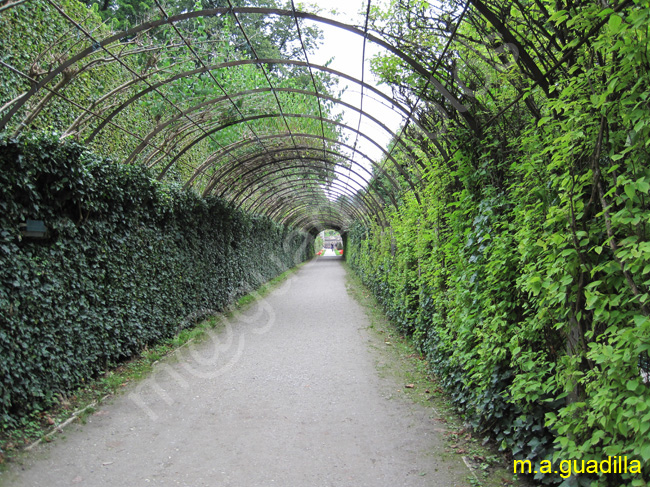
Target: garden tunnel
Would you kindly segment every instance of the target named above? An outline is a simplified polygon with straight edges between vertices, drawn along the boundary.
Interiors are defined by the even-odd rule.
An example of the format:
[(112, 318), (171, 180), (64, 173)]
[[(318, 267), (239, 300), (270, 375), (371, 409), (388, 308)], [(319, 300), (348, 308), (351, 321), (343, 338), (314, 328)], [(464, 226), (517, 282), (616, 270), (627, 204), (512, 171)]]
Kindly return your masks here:
[[(36, 57), (26, 59), (10, 49), (0, 62), (3, 77), (11, 81), (2, 98), (0, 129), (15, 135), (38, 128), (55, 127), (64, 139), (75, 139), (118, 161), (144, 165), (161, 179), (176, 178), (205, 195), (216, 194), (244, 209), (295, 224), (312, 233), (326, 223), (345, 229), (354, 221), (385, 224), (385, 208), (396, 208), (405, 191), (417, 194), (425, 164), (417, 146), (422, 144), (447, 161), (445, 124), (455, 123), (479, 134), (481, 126), (473, 112), (481, 109), (481, 97), (490, 95), (491, 73), (484, 72), (487, 65), (496, 73), (511, 72), (508, 82), (521, 88), (517, 98), (503, 101), (504, 109), (524, 99), (524, 77), (548, 92), (554, 74), (570, 56), (570, 50), (562, 56), (526, 43), (517, 30), (530, 25), (545, 37), (550, 34), (531, 21), (543, 7), (539, 2), (515, 2), (518, 13), (511, 26), (501, 21), (503, 2), (442, 2), (416, 22), (441, 36), (433, 66), (420, 63), (402, 41), (373, 28), (372, 1), (364, 2), (363, 22), (358, 25), (342, 22), (336, 15), (299, 10), (293, 1), (284, 8), (234, 5), (231, 1), (190, 5), (185, 2), (154, 2), (150, 11), (141, 12), (137, 23), (98, 22), (96, 16), (64, 2), (45, 0), (28, 9), (22, 1), (3, 4), (2, 17), (18, 26), (31, 15), (40, 29), (25, 29), (24, 38), (11, 40), (10, 47), (18, 51), (22, 42), (43, 46)], [(362, 47), (360, 76), (310, 61), (316, 32), (323, 27), (352, 35)], [(371, 45), (394, 58), (401, 68), (412, 71), (411, 87), (416, 96), (399, 96), (400, 85), (384, 90), (367, 81), (366, 47)], [(453, 56), (454, 44), (473, 42), (471, 48), (487, 61), (480, 69), (458, 66), (464, 59)], [(285, 29), (286, 57), (269, 58), (260, 36), (278, 37), (278, 28)], [(342, 82), (350, 83), (358, 93), (353, 103), (332, 92)], [(476, 40), (460, 34), (464, 22), (472, 25), (486, 37)], [(382, 179), (388, 187), (376, 192), (377, 179)], [(356, 125), (340, 112), (350, 113), (358, 119)], [(535, 112), (535, 104), (527, 97), (524, 104)], [(384, 124), (388, 112), (396, 123)], [(402, 157), (398, 161), (394, 155), (398, 146)], [(29, 39), (30, 32), (44, 39)], [(558, 44), (551, 35), (549, 46)], [(48, 31), (48, 20), (56, 31)]]
[[(0, 333), (0, 366), (12, 395), (0, 393), (0, 413), (17, 416), (45, 402), (47, 387), (71, 388), (176, 330), (179, 319), (205, 309), (222, 310), (235, 296), (312, 257), (317, 233), (328, 228), (341, 233), (347, 260), (402, 332), (415, 336), (430, 368), (476, 430), (494, 439), (515, 458), (596, 460), (619, 454), (643, 460), (645, 479), (650, 478), (650, 232), (650, 110), (649, 0), (359, 0), (358, 15), (276, 0), (5, 0), (0, 3), (0, 154), (9, 169), (0, 171), (0, 215), (6, 222), (0, 234), (0, 304), (14, 339)], [(21, 232), (33, 213), (44, 224), (53, 221), (60, 240), (24, 241)], [(590, 485), (647, 485), (625, 473)], [(66, 352), (63, 342), (83, 348), (92, 360)], [(58, 339), (41, 346), (44, 322)], [(50, 346), (62, 358), (58, 370), (50, 366)], [(50, 171), (49, 150), (59, 165)], [(68, 172), (84, 180), (77, 187)], [(111, 191), (122, 183), (129, 191)], [(78, 199), (66, 206), (70, 192)]]

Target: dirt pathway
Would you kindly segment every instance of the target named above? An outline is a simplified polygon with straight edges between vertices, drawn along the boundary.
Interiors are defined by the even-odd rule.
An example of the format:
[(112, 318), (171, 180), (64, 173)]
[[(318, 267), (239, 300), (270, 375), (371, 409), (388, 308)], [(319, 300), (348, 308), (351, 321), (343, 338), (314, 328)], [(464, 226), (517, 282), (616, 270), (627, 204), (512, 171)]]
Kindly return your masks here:
[(157, 365), (153, 375), (102, 407), (83, 425), (68, 427), (64, 438), (37, 448), (22, 465), (16, 465), (1, 477), (5, 486), (146, 486), (155, 485), (260, 487), (327, 487), (468, 486), (469, 472), (459, 457), (440, 455), (444, 447), (428, 410), (394, 393), (404, 386), (379, 377), (375, 367), (376, 353), (369, 348), (368, 321), (363, 309), (345, 292), (345, 271), (337, 257), (319, 259), (308, 264), (277, 289), (240, 314), (227, 320), (224, 327), (200, 344), (191, 344)]

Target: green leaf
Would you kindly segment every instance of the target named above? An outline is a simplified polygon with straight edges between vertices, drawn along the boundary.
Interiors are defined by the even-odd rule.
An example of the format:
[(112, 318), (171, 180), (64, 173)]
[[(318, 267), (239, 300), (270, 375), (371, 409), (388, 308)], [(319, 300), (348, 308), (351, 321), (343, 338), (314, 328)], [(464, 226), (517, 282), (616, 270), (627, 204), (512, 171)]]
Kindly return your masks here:
[(637, 454), (642, 458), (644, 463), (647, 463), (650, 459), (650, 443), (646, 443), (646, 444), (642, 446), (636, 450)]
[(614, 14), (610, 16), (608, 24), (611, 31), (615, 34), (619, 32), (621, 23), (622, 23), (622, 19), (618, 14)]

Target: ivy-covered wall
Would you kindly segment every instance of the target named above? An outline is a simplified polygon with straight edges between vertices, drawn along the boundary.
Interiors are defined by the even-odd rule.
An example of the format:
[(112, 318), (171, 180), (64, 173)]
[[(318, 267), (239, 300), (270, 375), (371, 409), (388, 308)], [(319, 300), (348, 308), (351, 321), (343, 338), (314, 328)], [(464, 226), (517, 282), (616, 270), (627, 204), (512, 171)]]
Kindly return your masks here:
[[(472, 71), (457, 78), (480, 130), (470, 129), (438, 106), (442, 97), (431, 89), (429, 109), (422, 109), (421, 122), (431, 124), (430, 133), (440, 135), (437, 146), (413, 132), (410, 148), (393, 152), (405, 162), (417, 157), (410, 169), (417, 177), (419, 203), (412, 193), (404, 196), (385, 228), (356, 228), (350, 232), (345, 256), (373, 291), (397, 325), (415, 337), (433, 371), (480, 435), (492, 436), (504, 451), (536, 463), (537, 483), (567, 486), (644, 487), (650, 480), (650, 64), (648, 56), (649, 1), (638, 0), (616, 4), (597, 2), (535, 2), (546, 14), (530, 8), (534, 2), (493, 2), (490, 7), (524, 45), (535, 46), (541, 38), (518, 22), (530, 12), (555, 34), (566, 28), (566, 42), (560, 52), (566, 64), (550, 77), (547, 91), (528, 78), (520, 49), (507, 69), (495, 69), (507, 56), (454, 40), (448, 58), (438, 59), (439, 37), (428, 38), (415, 29), (412, 35), (395, 21), (394, 32), (408, 37), (402, 44), (413, 56), (430, 56), (430, 65), (464, 63)], [(412, 74), (392, 56), (375, 63), (384, 80), (409, 86)], [(641, 471), (597, 473), (592, 466), (610, 457), (624, 457)], [(418, 2), (393, 2), (386, 19), (427, 16)], [(561, 460), (576, 462), (581, 474), (565, 479), (542, 470), (543, 460), (552, 461), (556, 472)], [(459, 27), (459, 37), (488, 38), (479, 22)], [(427, 101), (415, 87), (405, 98)], [(479, 90), (473, 94), (464, 88), (474, 85)]]
[[(349, 232), (345, 258), (379, 299), (394, 322), (406, 333), (412, 334), (438, 377), (464, 415), (480, 434), (495, 438), (499, 446), (516, 458), (536, 461), (538, 483), (571, 486), (645, 486), (650, 478), (650, 290), (650, 167), (647, 162), (647, 134), (635, 146), (623, 137), (603, 145), (601, 156), (576, 150), (581, 141), (603, 138), (603, 117), (588, 122), (577, 108), (559, 122), (544, 128), (535, 127), (509, 142), (506, 150), (490, 148), (490, 137), (459, 136), (458, 148), (450, 162), (430, 159), (417, 202), (411, 193), (389, 217), (389, 227), (355, 227)], [(581, 475), (570, 480), (543, 473), (541, 461), (601, 461), (609, 456), (627, 457), (642, 466), (642, 472)], [(568, 95), (557, 102), (570, 107), (571, 99)], [(614, 107), (612, 103), (609, 123), (616, 124)]]
[[(0, 416), (3, 427), (25, 413), (49, 405), (55, 394), (68, 391), (113, 364), (215, 311), (269, 279), (313, 256), (313, 238), (231, 208), (216, 198), (203, 199), (190, 192), (156, 183), (139, 167), (103, 161), (79, 145), (59, 143), (56, 137), (25, 138), (18, 140), (0, 139)], [(48, 229), (45, 239), (22, 237), (20, 225), (27, 220), (43, 220)]]
[[(390, 228), (354, 226), (347, 235), (346, 260), (382, 304), (390, 318), (404, 332), (413, 336), (438, 379), (477, 433), (494, 438), (499, 446), (517, 459), (531, 459), (539, 472), (542, 460), (600, 461), (610, 456), (625, 456), (641, 463), (641, 474), (580, 475), (581, 481), (540, 473), (536, 482), (564, 486), (642, 486), (650, 476), (650, 322), (645, 310), (649, 296), (650, 251), (647, 243), (647, 222), (636, 226), (632, 220), (649, 222), (650, 211), (645, 205), (650, 174), (647, 166), (631, 165), (614, 180), (608, 196), (617, 206), (608, 222), (598, 210), (584, 213), (592, 191), (590, 171), (574, 186), (571, 171), (554, 176), (523, 161), (505, 171), (512, 185), (499, 190), (484, 181), (489, 171), (478, 174), (475, 161), (457, 152), (455, 171), (443, 165), (430, 168), (420, 206), (411, 196), (390, 219)], [(572, 232), (572, 211), (580, 212), (579, 226)], [(612, 224), (614, 237), (608, 237), (607, 224)], [(638, 285), (635, 293), (625, 275)], [(552, 183), (539, 185), (538, 178), (545, 178)], [(610, 242), (618, 246), (613, 253)]]

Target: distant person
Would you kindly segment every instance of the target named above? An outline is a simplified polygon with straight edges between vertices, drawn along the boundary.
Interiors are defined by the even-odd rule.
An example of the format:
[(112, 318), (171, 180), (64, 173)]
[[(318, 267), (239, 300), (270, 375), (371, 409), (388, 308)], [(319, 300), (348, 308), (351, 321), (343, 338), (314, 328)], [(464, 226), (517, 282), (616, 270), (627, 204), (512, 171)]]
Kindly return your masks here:
[(330, 248), (333, 252), (334, 248), (334, 244), (331, 244), (330, 247)]

